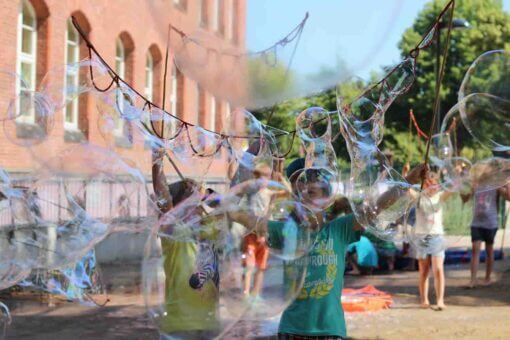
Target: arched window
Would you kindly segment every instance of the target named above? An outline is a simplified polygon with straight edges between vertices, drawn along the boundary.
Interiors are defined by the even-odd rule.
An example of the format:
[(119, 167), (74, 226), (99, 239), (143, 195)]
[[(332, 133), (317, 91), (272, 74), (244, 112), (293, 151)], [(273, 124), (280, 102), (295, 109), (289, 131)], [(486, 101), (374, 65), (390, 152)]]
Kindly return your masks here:
[(173, 115), (177, 115), (177, 70), (175, 66), (175, 64), (172, 68), (171, 77), (171, 92), (169, 97), (170, 101), (170, 108), (171, 112)]
[(145, 89), (144, 94), (148, 100), (153, 101), (154, 87), (154, 60), (150, 51), (148, 51), (146, 56), (145, 73)]
[(199, 0), (199, 13), (198, 11), (199, 19), (199, 23), (201, 27), (206, 28), (207, 28), (208, 24), (208, 0)]
[[(116, 41), (115, 67), (116, 72), (120, 78), (125, 79), (126, 71), (126, 53), (124, 45), (121, 39), (119, 37)], [(114, 133), (118, 136), (123, 136), (124, 128), (123, 119), (119, 116), (114, 117), (116, 124)], [(119, 90), (117, 101), (118, 109), (122, 112), (124, 105), (124, 100), (121, 95)]]
[(171, 99), (171, 105), (172, 111), (171, 113), (183, 119), (183, 114), (184, 104), (183, 100), (184, 92), (184, 76), (180, 70), (174, 65), (172, 72), (172, 92), (170, 97)]
[(80, 42), (79, 35), (72, 23), (71, 19), (67, 20), (66, 43), (65, 47), (66, 51), (66, 73), (64, 81), (65, 83), (65, 93), (66, 105), (64, 108), (64, 128), (71, 130), (79, 130), (79, 100), (77, 94), (77, 90), (79, 86), (79, 69), (76, 65), (80, 59)]
[(20, 95), (17, 105), (17, 109), (19, 116), (18, 120), (28, 123), (35, 123), (35, 116), (33, 108), (27, 101), (32, 101), (31, 91), (35, 91), (36, 85), (37, 44), (37, 17), (33, 5), (27, 0), (23, 0), (18, 19), (18, 49), (17, 72), (21, 78), (17, 85), (17, 91)]

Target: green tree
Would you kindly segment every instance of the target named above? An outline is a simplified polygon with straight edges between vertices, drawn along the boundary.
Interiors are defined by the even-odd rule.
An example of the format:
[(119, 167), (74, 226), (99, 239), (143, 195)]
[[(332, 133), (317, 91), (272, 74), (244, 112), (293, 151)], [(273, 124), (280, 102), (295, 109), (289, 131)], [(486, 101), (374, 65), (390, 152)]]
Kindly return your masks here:
[[(457, 93), (463, 78), (470, 64), (482, 53), (490, 50), (510, 48), (510, 15), (503, 11), (502, 0), (464, 0), (456, 2), (454, 17), (466, 19), (471, 25), (470, 29), (454, 30), (452, 32), (445, 74), (442, 85), (441, 100), (441, 107), (442, 117), (457, 101)], [(413, 109), (420, 126), (427, 131), (430, 126), (433, 109), (436, 76), (435, 72), (436, 48), (434, 43), (428, 48), (420, 52), (416, 69), (416, 80), (410, 91), (395, 102), (390, 108), (386, 116), (386, 121), (395, 123), (395, 128), (402, 131), (407, 129), (407, 124), (401, 124), (408, 121), (408, 109)], [(448, 0), (433, 0), (427, 4), (419, 14), (412, 27), (406, 30), (399, 44), (399, 48), (403, 57), (407, 55), (416, 45), (432, 23), (439, 12), (446, 4)], [(446, 37), (446, 30), (442, 30), (441, 39), (444, 48)]]

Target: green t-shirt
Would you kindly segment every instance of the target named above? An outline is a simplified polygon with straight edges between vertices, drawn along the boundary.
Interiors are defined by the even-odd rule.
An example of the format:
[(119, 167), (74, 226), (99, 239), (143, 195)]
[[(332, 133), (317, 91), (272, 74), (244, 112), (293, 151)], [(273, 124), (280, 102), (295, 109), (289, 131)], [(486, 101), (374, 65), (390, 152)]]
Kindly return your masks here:
[[(294, 301), (284, 312), (280, 320), (279, 333), (312, 336), (346, 336), (346, 329), (341, 300), (345, 267), (345, 255), (348, 244), (359, 240), (360, 234), (353, 231), (354, 221), (353, 215), (345, 215), (326, 223), (321, 230), (314, 235), (315, 241), (313, 246), (306, 259), (307, 265), (307, 271), (304, 284), (299, 295)], [(268, 228), (271, 236), (271, 230), (281, 229), (281, 222), (270, 221)]]

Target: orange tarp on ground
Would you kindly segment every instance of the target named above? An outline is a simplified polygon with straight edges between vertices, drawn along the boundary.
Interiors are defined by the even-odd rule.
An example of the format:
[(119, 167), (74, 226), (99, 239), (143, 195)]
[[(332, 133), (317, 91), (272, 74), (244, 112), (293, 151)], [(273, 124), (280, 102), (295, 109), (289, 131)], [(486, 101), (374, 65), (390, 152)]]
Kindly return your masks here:
[(344, 288), (342, 292), (342, 305), (345, 312), (359, 312), (376, 311), (389, 308), (393, 302), (391, 295), (385, 292), (378, 290), (373, 285), (369, 285), (359, 289)]

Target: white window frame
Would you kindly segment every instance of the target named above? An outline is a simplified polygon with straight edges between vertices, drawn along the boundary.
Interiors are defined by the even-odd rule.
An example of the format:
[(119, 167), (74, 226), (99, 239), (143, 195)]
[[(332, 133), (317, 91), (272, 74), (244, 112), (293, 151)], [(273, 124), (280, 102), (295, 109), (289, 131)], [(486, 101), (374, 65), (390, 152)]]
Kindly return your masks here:
[(148, 51), (146, 56), (145, 71), (145, 86), (144, 93), (147, 99), (151, 101), (152, 102), (153, 101), (154, 87), (154, 60), (152, 55), (150, 51)]
[(219, 0), (212, 0), (212, 9), (211, 7), (212, 20), (211, 27), (214, 32), (218, 32), (219, 30), (220, 25), (219, 24), (220, 15), (219, 10)]
[[(123, 79), (125, 78), (126, 58), (126, 54), (125, 47), (121, 39), (117, 37), (115, 48), (116, 46), (115, 53), (115, 70), (119, 77)], [(115, 135), (121, 138), (124, 134), (124, 124), (123, 119), (119, 112), (117, 117), (113, 117), (115, 122), (114, 136)], [(124, 99), (122, 94), (119, 89), (117, 93), (118, 110), (123, 111), (124, 103)], [(120, 55), (116, 52), (121, 51)]]
[(203, 3), (208, 0), (198, 0), (198, 23), (200, 27), (205, 27), (206, 21), (203, 15), (203, 8), (205, 4)]
[[(37, 50), (37, 16), (35, 10), (32, 5), (28, 0), (22, 0), (20, 4), (21, 5), (18, 16), (18, 42), (16, 70), (18, 75), (21, 75), (21, 67), (22, 63), (27, 63), (32, 65), (30, 77), (30, 88), (27, 88), (28, 91), (35, 91), (36, 85)], [(32, 38), (32, 44), (31, 49), (33, 53), (31, 54), (24, 53), (22, 50), (23, 38), (23, 29), (31, 30)], [(19, 100), (16, 103), (16, 114), (17, 120), (24, 123), (35, 124), (35, 112), (33, 111), (28, 115), (21, 115), (20, 110), (20, 105)], [(34, 25), (32, 26), (23, 25), (23, 9), (25, 4), (30, 12), (30, 14), (33, 18)], [(16, 82), (16, 92), (19, 96), (22, 90), (21, 85), (21, 81), (19, 78)]]
[[(170, 113), (175, 116), (178, 116), (177, 111), (177, 98), (178, 94), (177, 81), (177, 69), (175, 65), (173, 65), (171, 73), (171, 92), (169, 97), (170, 101)], [(176, 124), (173, 123), (175, 119), (172, 119), (171, 129), (170, 131), (172, 136), (175, 134), (176, 130)]]
[(217, 105), (216, 98), (212, 95), (211, 94), (210, 101), (210, 111), (209, 109), (210, 122), (209, 124), (210, 128), (208, 128), (212, 131), (215, 131), (216, 125), (216, 114), (217, 116), (216, 107), (216, 103)]
[(234, 30), (234, 5), (233, 1), (236, 1), (234, 0), (226, 0), (225, 7), (226, 5), (227, 10), (225, 19), (228, 23), (226, 29), (226, 36), (229, 41), (232, 41), (234, 36), (233, 34)]
[[(64, 127), (67, 130), (71, 130), (75, 131), (79, 130), (79, 99), (76, 92), (75, 92), (73, 97), (69, 100), (66, 91), (67, 91), (69, 84), (67, 84), (68, 75), (73, 76), (73, 84), (75, 91), (77, 91), (79, 84), (79, 68), (75, 66), (79, 62), (80, 56), (79, 49), (80, 39), (77, 31), (76, 34), (76, 41), (69, 40), (69, 29), (75, 29), (70, 18), (67, 23), (66, 33), (65, 56), (66, 71), (64, 77), (64, 97), (65, 103), (63, 111)], [(72, 122), (66, 122), (67, 111), (69, 101), (73, 101), (72, 102)], [(68, 50), (70, 46), (75, 47), (75, 52), (73, 56), (73, 60), (67, 60), (68, 56)], [(72, 65), (72, 67), (68, 66)]]

